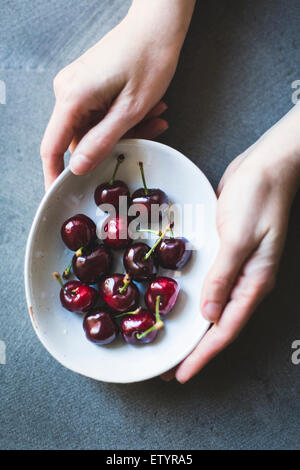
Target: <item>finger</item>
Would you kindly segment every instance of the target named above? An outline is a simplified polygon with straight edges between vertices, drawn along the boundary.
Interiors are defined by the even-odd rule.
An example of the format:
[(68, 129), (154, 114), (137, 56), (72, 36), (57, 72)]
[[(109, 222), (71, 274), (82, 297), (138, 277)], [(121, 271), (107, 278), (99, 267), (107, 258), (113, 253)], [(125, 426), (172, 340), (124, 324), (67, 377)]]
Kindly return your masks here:
[(171, 381), (175, 376), (176, 371), (176, 367), (173, 368), (163, 374), (160, 375), (161, 379), (167, 382)]
[(148, 119), (153, 117), (157, 117), (161, 115), (164, 111), (166, 111), (168, 107), (166, 103), (163, 101), (158, 102), (145, 117), (144, 119)]
[(85, 135), (79, 143), (71, 157), (70, 162), (71, 171), (75, 174), (86, 174), (94, 168), (110, 153), (117, 142), (128, 130), (136, 125), (144, 117), (140, 111), (135, 111), (134, 106), (122, 102), (122, 100), (117, 100), (105, 117)]
[(241, 244), (227, 243), (221, 240), (221, 245), (216, 258), (204, 282), (201, 295), (201, 301), (200, 305), (201, 311), (204, 317), (211, 322), (216, 322), (220, 317), (239, 272), (246, 258), (253, 249), (249, 244)]
[[(153, 139), (168, 129), (168, 123), (163, 119), (159, 119), (158, 117), (163, 111), (167, 109), (167, 105), (163, 102), (160, 102), (145, 117), (143, 121), (139, 124), (128, 131), (123, 137), (128, 138), (134, 138)], [(69, 150), (73, 153), (75, 149), (84, 136), (90, 129), (93, 126), (87, 125), (77, 130), (69, 147)]]
[(129, 138), (153, 139), (164, 132), (169, 128), (168, 123), (164, 119), (158, 118), (150, 118), (147, 120), (142, 122), (136, 126), (126, 133), (124, 137)]
[(264, 283), (260, 280), (254, 281), (244, 276), (240, 276), (238, 284), (239, 288), (234, 296), (228, 303), (219, 322), (213, 325), (213, 326), (202, 339), (199, 344), (194, 350), (178, 367), (176, 373), (176, 378), (180, 383), (184, 383), (197, 373), (212, 359), (232, 342), (238, 335), (249, 319), (255, 308), (269, 290), (269, 283), (266, 277)]
[(69, 146), (69, 149), (71, 153), (73, 153), (81, 140), (87, 133), (91, 128), (91, 126), (84, 126), (79, 129), (77, 129)]
[(69, 109), (62, 105), (57, 103), (54, 108), (53, 112), (45, 132), (41, 145), (41, 151), (46, 191), (64, 168), (64, 154), (73, 138), (75, 124), (73, 114), (71, 109)]

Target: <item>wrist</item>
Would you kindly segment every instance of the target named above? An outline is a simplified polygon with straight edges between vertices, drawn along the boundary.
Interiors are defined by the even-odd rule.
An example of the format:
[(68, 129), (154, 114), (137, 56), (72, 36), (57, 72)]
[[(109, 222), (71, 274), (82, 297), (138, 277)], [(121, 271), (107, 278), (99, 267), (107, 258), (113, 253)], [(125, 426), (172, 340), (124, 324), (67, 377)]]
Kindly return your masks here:
[(300, 135), (299, 131), (300, 123), (300, 106), (296, 106), (260, 138), (253, 146), (248, 156), (250, 165), (256, 168), (263, 173), (266, 178), (275, 180), (291, 187), (294, 192), (298, 190), (300, 186)]
[(125, 19), (137, 32), (140, 32), (140, 36), (143, 41), (149, 39), (151, 43), (159, 43), (162, 47), (167, 48), (176, 49), (179, 55), (182, 45), (186, 36), (195, 5), (195, 0), (150, 0), (133, 0), (132, 4)]
[(270, 187), (276, 187), (287, 196), (288, 200), (292, 200), (300, 186), (300, 154), (296, 153), (292, 151), (290, 152), (285, 149), (284, 151), (279, 148), (275, 149), (274, 146), (270, 147), (266, 145), (259, 145), (248, 155), (245, 170), (259, 175), (263, 182), (270, 183)]

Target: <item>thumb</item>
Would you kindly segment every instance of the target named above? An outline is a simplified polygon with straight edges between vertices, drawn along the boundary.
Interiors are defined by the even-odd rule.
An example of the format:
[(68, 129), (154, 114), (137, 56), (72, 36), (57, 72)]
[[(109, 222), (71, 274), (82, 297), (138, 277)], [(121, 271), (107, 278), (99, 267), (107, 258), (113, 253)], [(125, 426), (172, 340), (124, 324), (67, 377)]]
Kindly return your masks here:
[(86, 135), (82, 138), (71, 157), (70, 162), (71, 171), (75, 174), (79, 175), (86, 174), (98, 165), (112, 150), (115, 145), (121, 137), (143, 117), (139, 112), (135, 112), (134, 106), (124, 103), (124, 100), (117, 100), (103, 119), (98, 124), (88, 131)]
[(237, 277), (247, 257), (251, 253), (251, 248), (248, 246), (229, 243), (221, 240), (221, 245), (216, 258), (204, 282), (201, 297), (201, 311), (204, 317), (211, 322), (217, 322), (221, 316), (223, 310), (226, 304)]

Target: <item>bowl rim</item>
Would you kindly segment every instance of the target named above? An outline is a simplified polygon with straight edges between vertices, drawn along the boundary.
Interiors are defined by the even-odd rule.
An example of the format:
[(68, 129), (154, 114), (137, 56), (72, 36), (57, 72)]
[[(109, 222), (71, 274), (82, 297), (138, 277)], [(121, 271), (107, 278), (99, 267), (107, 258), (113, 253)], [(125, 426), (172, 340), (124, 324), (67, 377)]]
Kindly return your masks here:
[[(35, 332), (43, 346), (54, 359), (66, 368), (82, 376), (108, 383), (137, 383), (157, 377), (167, 371), (164, 367), (154, 374), (146, 373), (137, 379), (123, 380), (106, 380), (96, 375), (88, 374), (76, 369), (76, 366), (66, 364), (60, 356), (56, 352), (49, 348), (43, 336), (40, 332), (34, 317), (34, 313), (32, 307), (32, 298), (30, 284), (30, 262), (32, 258), (33, 239), (44, 208), (46, 204), (56, 190), (71, 173), (72, 173), (68, 165), (57, 178), (42, 198), (36, 211), (29, 233), (26, 245), (24, 265), (24, 280), (26, 301), (31, 322)], [(152, 146), (157, 149), (162, 147), (173, 153), (193, 169), (200, 172), (205, 178), (207, 185), (217, 201), (214, 189), (205, 175), (195, 163), (179, 151), (163, 143), (151, 140), (130, 138), (131, 139), (121, 139), (117, 144), (124, 142), (131, 144), (144, 144)], [(198, 343), (205, 335), (210, 325), (209, 321), (203, 318), (204, 322), (199, 334), (192, 343), (189, 344), (180, 355), (181, 359), (171, 360), (168, 370), (173, 368), (192, 352)]]

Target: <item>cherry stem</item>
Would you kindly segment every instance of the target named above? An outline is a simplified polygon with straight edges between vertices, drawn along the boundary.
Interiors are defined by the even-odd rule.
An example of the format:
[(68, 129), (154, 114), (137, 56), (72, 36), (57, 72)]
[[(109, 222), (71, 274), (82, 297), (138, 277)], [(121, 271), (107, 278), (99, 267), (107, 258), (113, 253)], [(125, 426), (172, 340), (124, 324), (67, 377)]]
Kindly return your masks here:
[(83, 253), (84, 247), (80, 247), (75, 253), (76, 257), (78, 257), (82, 255)]
[(64, 286), (61, 275), (57, 272), (54, 272), (53, 274), (53, 278), (59, 283), (62, 289), (64, 289)]
[(147, 335), (151, 332), (156, 329), (162, 329), (164, 326), (164, 324), (160, 317), (159, 311), (160, 297), (161, 296), (157, 296), (156, 298), (156, 302), (155, 313), (156, 323), (151, 327), (147, 330), (142, 333), (137, 333), (136, 336), (138, 340), (142, 339), (143, 337)]
[(128, 285), (130, 284), (131, 280), (129, 275), (127, 274), (126, 274), (123, 279), (123, 283), (124, 283), (122, 287), (119, 290), (119, 291), (121, 294), (125, 291), (126, 291)]
[(117, 157), (117, 162), (112, 176), (109, 182), (110, 185), (113, 185), (115, 178), (116, 174), (121, 163), (125, 160), (125, 156), (122, 154)]
[[(72, 259), (71, 261), (67, 268), (64, 270), (63, 275), (63, 279), (67, 280), (69, 277), (72, 266)], [(84, 247), (81, 247), (75, 252), (75, 256), (78, 257), (82, 255), (83, 253)]]
[(139, 164), (139, 166), (142, 178), (145, 194), (148, 195), (149, 191), (146, 184), (144, 172), (143, 162), (140, 161), (138, 164)]
[(136, 229), (137, 232), (143, 232), (152, 233), (158, 236), (161, 236), (162, 233), (161, 230), (157, 231), (149, 229)]
[(71, 261), (67, 268), (64, 270), (63, 274), (62, 278), (63, 276), (63, 279), (67, 280), (69, 278), (71, 269), (72, 267), (72, 261)]
[(138, 307), (137, 309), (133, 311), (127, 312), (114, 316), (114, 318), (118, 318), (129, 315), (136, 315), (141, 312), (142, 307)]
[(152, 253), (164, 237), (165, 237), (166, 233), (172, 229), (174, 225), (174, 222), (171, 222), (165, 229), (161, 234), (157, 241), (155, 243), (152, 247), (146, 254), (144, 258), (146, 260), (150, 257)]

